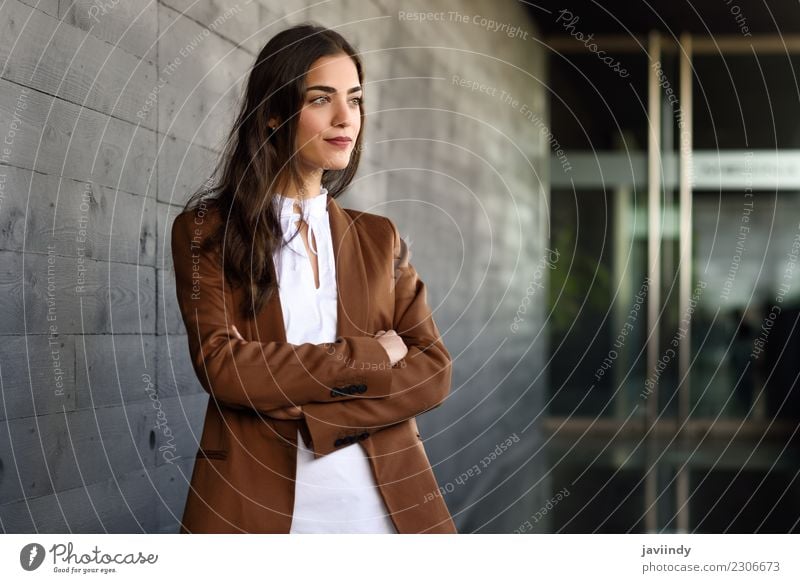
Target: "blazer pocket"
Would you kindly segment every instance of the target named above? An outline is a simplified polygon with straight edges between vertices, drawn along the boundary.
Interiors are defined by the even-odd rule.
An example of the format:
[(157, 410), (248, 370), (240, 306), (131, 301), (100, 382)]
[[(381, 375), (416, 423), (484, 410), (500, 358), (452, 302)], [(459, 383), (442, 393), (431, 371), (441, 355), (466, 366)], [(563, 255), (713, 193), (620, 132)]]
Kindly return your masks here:
[(224, 450), (214, 449), (210, 449), (200, 448), (196, 455), (196, 459), (211, 459), (222, 460), (227, 459), (228, 452)]

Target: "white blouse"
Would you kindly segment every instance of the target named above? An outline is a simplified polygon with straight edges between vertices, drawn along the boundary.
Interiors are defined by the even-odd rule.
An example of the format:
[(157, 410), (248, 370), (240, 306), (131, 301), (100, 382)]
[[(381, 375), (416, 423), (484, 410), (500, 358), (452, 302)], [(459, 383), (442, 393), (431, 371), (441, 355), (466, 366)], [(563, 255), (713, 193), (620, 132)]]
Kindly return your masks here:
[[(295, 237), (273, 255), (278, 281), (287, 342), (294, 344), (335, 342), (337, 319), (337, 290), (332, 238), (327, 208), (327, 190), (323, 186), (319, 195), (306, 199), (279, 196), (275, 199), (280, 208), (280, 220), (285, 242)], [(297, 467), (293, 516), (290, 533), (397, 533), (379, 491), (365, 451), (358, 441), (316, 459), (298, 430)], [(312, 266), (296, 223), (302, 217), (292, 208), (297, 200), (303, 207), (303, 217), (308, 226), (308, 243), (317, 257), (320, 286), (316, 289)]]

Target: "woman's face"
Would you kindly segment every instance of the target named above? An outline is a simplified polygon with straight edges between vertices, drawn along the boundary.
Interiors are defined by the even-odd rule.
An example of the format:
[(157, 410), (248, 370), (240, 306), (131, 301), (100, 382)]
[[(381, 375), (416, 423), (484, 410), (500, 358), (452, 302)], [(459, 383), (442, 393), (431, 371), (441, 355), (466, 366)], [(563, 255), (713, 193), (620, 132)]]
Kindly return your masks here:
[[(306, 76), (306, 93), (299, 117), (295, 149), (302, 165), (313, 171), (321, 169), (344, 169), (349, 163), (353, 148), (361, 128), (360, 105), (362, 93), (355, 64), (348, 55), (324, 56), (313, 63)], [(339, 141), (331, 141), (337, 137)]]

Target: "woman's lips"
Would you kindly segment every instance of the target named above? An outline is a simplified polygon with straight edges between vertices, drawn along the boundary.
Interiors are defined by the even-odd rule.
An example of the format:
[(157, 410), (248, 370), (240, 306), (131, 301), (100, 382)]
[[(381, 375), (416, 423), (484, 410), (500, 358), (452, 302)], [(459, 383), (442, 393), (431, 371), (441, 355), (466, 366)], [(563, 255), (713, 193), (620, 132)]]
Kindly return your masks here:
[(336, 147), (343, 149), (349, 147), (352, 142), (349, 138), (336, 138), (334, 139), (330, 139), (324, 140), (328, 143)]

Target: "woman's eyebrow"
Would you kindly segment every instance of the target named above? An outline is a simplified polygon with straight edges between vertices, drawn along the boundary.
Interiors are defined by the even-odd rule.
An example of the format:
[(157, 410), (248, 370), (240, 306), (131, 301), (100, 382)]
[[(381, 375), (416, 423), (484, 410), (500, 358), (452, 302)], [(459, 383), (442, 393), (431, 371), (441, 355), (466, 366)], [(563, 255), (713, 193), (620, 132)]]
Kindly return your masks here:
[[(328, 93), (337, 93), (337, 91), (334, 87), (319, 85), (308, 87), (306, 91), (319, 90)], [(351, 88), (347, 91), (347, 95), (362, 90), (361, 86), (356, 86)]]

